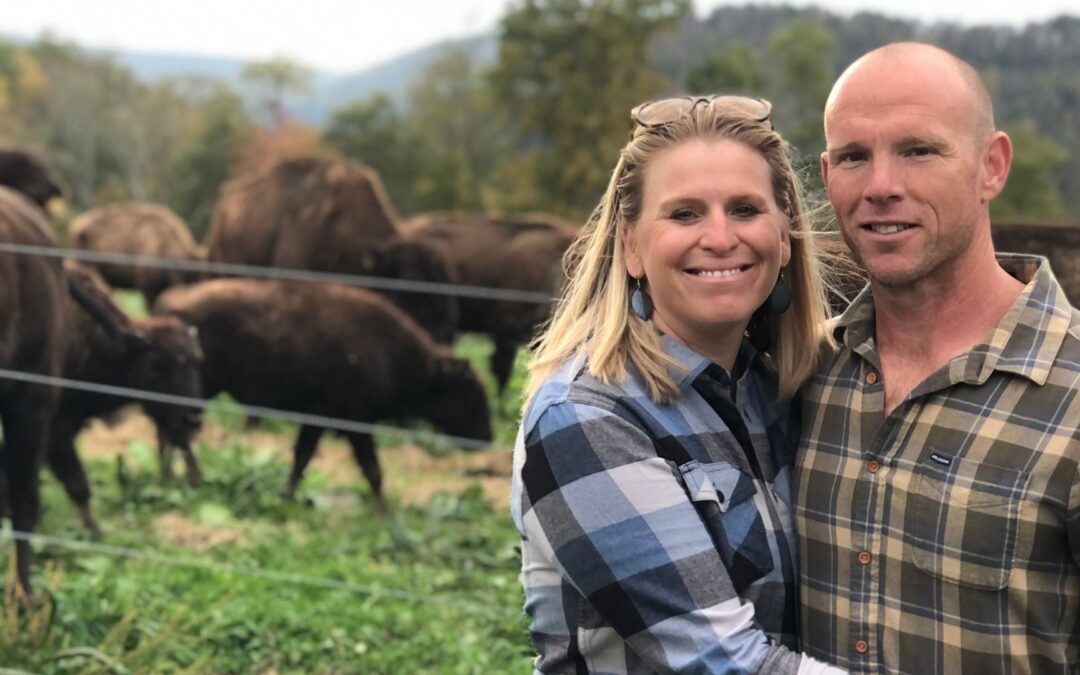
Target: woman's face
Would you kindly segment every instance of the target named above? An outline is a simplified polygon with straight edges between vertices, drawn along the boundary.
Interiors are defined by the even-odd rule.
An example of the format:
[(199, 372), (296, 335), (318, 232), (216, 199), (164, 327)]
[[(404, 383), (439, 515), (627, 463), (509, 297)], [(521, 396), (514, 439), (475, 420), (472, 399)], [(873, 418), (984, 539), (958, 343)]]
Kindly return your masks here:
[(636, 226), (622, 226), (628, 274), (644, 281), (655, 305), (653, 320), (658, 328), (706, 356), (717, 351), (719, 342), (741, 339), (752, 314), (765, 300), (775, 285), (780, 268), (789, 262), (790, 252), (787, 219), (775, 202), (769, 165), (759, 153), (742, 143), (726, 139), (692, 139), (655, 154), (644, 169), (642, 214)]

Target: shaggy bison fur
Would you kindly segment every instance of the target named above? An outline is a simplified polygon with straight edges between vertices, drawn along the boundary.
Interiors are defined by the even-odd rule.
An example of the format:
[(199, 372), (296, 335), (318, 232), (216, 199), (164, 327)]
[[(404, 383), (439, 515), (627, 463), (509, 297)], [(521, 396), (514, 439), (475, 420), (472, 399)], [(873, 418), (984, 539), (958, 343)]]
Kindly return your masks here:
[(52, 172), (41, 159), (34, 154), (23, 150), (0, 150), (0, 185), (4, 185), (20, 193), (44, 209), (52, 198), (61, 197), (63, 193), (53, 176)]
[[(268, 266), (357, 275), (369, 275), (447, 283), (453, 281), (448, 265), (436, 249), (419, 244), (401, 245), (396, 227), (397, 217), (376, 172), (355, 162), (330, 157), (304, 157), (284, 160), (259, 173), (230, 180), (223, 188), (213, 215), (207, 246), (210, 261)], [(453, 296), (380, 289), (440, 341), (453, 334), (457, 306)]]
[[(165, 291), (154, 306), (155, 314), (173, 315), (197, 327), (204, 355), (203, 384), (207, 397), (225, 390), (242, 403), (364, 422), (424, 418), (445, 434), (488, 442), (491, 438), (490, 415), (483, 386), (467, 362), (436, 343), (412, 319), (375, 293), (343, 285), (244, 279), (220, 279)], [(370, 434), (346, 432), (355, 457), (372, 488), (377, 508), (382, 511), (381, 473)], [(292, 495), (315, 451), (322, 427), (303, 425), (296, 441), (288, 493)]]
[[(414, 217), (401, 225), (405, 237), (437, 246), (449, 260), (460, 284), (556, 295), (563, 281), (561, 259), (577, 232), (575, 227), (553, 216), (543, 214), (503, 217), (448, 213), (435, 213)], [(487, 333), (495, 344), (490, 366), (502, 391), (511, 373), (518, 346), (530, 341), (539, 325), (547, 319), (551, 308), (550, 303), (542, 303), (460, 297), (458, 330)]]
[[(96, 252), (158, 257), (190, 261), (205, 259), (205, 254), (197, 245), (186, 223), (166, 206), (152, 203), (131, 202), (98, 207), (81, 214), (72, 221), (69, 230), (70, 241), (77, 248)], [(167, 287), (197, 281), (198, 273), (147, 265), (98, 263), (94, 265), (112, 286), (141, 290), (149, 305)]]

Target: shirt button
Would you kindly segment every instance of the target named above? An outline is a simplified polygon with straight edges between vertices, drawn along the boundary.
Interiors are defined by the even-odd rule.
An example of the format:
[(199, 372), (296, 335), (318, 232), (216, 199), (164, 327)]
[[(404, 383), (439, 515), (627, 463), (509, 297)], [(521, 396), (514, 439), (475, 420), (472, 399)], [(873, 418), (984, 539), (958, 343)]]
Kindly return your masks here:
[(869, 552), (863, 551), (858, 554), (858, 560), (860, 564), (865, 565), (869, 564), (872, 556)]
[(866, 467), (868, 472), (872, 473), (876, 473), (880, 469), (880, 465), (878, 461), (874, 460), (869, 460)]
[(872, 385), (876, 384), (878, 381), (878, 376), (876, 372), (871, 371), (866, 374), (865, 380), (867, 384)]
[(868, 643), (864, 640), (860, 640), (855, 643), (855, 649), (859, 654), (864, 654), (868, 651), (869, 647)]

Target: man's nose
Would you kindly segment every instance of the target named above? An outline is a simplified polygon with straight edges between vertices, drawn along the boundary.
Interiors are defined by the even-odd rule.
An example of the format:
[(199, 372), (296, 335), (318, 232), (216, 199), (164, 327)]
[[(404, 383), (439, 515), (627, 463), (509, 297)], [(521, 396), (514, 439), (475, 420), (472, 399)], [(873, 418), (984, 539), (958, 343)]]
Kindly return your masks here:
[(889, 159), (875, 158), (869, 168), (869, 177), (864, 192), (864, 196), (867, 201), (875, 205), (883, 205), (900, 200), (903, 194), (903, 185), (899, 168)]

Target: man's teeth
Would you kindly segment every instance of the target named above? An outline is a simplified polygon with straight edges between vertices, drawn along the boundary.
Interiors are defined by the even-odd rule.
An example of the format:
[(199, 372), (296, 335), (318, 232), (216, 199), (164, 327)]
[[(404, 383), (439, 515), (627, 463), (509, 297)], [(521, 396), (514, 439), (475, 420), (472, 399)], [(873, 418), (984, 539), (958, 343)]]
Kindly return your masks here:
[(740, 273), (743, 269), (739, 268), (732, 268), (734, 269), (722, 270), (700, 270), (696, 272), (697, 276), (717, 278), (721, 278), (732, 277)]
[(903, 231), (904, 230), (909, 229), (910, 225), (900, 224), (871, 224), (870, 228), (874, 233), (881, 234), (891, 234)]

